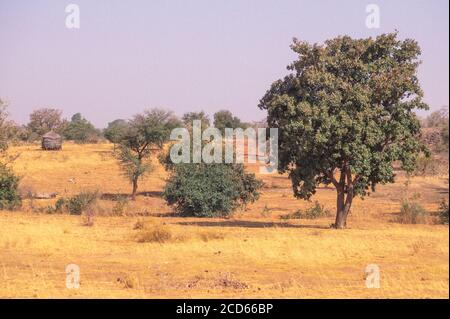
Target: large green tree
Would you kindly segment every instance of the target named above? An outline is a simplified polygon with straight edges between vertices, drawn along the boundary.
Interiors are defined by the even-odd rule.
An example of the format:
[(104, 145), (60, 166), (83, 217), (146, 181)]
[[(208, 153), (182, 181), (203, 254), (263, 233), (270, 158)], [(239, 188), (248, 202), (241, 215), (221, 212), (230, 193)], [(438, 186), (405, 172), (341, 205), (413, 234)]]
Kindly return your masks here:
[(268, 111), (268, 126), (279, 128), (279, 173), (288, 172), (292, 183), (294, 194), (297, 198), (308, 199), (314, 194), (319, 184), (333, 184), (337, 191), (337, 209), (334, 227), (344, 229), (354, 196), (364, 196), (378, 184), (394, 182), (393, 162), (399, 162), (404, 170), (411, 171), (420, 152), (426, 150), (417, 137), (420, 133), (420, 123), (413, 110), (429, 108), (422, 100), (423, 93), (417, 79), (418, 57), (421, 52), (417, 42), (411, 39), (399, 40), (396, 33), (382, 34), (375, 38), (355, 39), (345, 36), (329, 40), (322, 45), (302, 42), (295, 39), (291, 47), (299, 58), (287, 67), (292, 72), (284, 78), (275, 82), (261, 100), (259, 107)]

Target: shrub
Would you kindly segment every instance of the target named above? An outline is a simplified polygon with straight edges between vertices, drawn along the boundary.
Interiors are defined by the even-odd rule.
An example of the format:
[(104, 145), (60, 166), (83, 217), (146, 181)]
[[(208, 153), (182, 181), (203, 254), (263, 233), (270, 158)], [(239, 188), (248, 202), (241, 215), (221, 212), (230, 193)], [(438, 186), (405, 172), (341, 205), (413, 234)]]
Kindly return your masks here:
[(12, 170), (5, 165), (0, 163), (0, 210), (3, 209), (13, 210), (21, 206), (21, 200), (18, 189), (19, 183), (20, 178), (13, 173)]
[(291, 214), (281, 216), (282, 219), (315, 219), (323, 217), (328, 217), (332, 215), (330, 211), (325, 209), (323, 205), (322, 205), (317, 201), (315, 201), (314, 206), (310, 207), (303, 211), (302, 210), (298, 210), (295, 212)]
[(222, 164), (209, 164), (202, 163), (198, 164), (179, 164), (173, 166), (173, 171), (164, 189), (163, 196), (169, 205), (175, 206), (178, 211), (184, 216), (211, 217), (226, 216), (230, 214), (239, 207), (255, 201), (259, 198), (259, 194), (258, 190), (262, 187), (262, 182), (256, 179), (254, 174), (246, 174), (242, 165)]
[(448, 225), (449, 223), (449, 206), (447, 201), (443, 200), (440, 206), (439, 219), (440, 223)]
[(400, 214), (397, 218), (397, 222), (404, 224), (423, 224), (428, 223), (429, 219), (429, 215), (423, 207), (419, 203), (412, 201), (407, 200), (403, 200), (401, 206)]
[(119, 196), (115, 204), (112, 209), (112, 212), (114, 216), (122, 216), (125, 212), (125, 210), (127, 206), (129, 203), (128, 198), (125, 196)]
[(92, 206), (97, 200), (99, 196), (98, 192), (92, 192), (86, 191), (88, 192), (83, 192), (68, 199), (59, 204), (66, 206), (65, 207), (71, 215), (80, 215), (88, 209), (92, 207)]

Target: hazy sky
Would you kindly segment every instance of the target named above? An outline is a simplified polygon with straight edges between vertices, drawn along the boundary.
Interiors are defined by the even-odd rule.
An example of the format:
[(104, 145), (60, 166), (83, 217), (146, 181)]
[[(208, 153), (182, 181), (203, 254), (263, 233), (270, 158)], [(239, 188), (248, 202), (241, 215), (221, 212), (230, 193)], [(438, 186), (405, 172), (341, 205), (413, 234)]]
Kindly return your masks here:
[[(225, 107), (246, 121), (263, 119), (265, 114), (257, 108), (258, 102), (272, 82), (286, 74), (286, 67), (295, 57), (289, 47), (292, 37), (313, 42), (321, 42), (326, 39), (345, 34), (355, 37), (367, 37), (398, 30), (401, 38), (412, 37), (421, 45), (423, 63), (420, 68), (419, 77), (425, 93), (425, 100), (434, 110), (449, 104), (449, 6), (447, 0), (362, 1), (236, 0), (129, 0), (125, 1), (101, 0), (34, 0), (0, 0), (0, 97), (9, 101), (11, 117), (20, 123), (26, 123), (31, 110), (42, 107), (55, 107), (63, 110), (66, 118), (79, 111), (100, 128), (116, 118), (127, 118), (149, 107), (167, 107), (180, 115), (187, 111), (204, 110), (210, 114)], [(365, 24), (366, 16), (366, 4), (377, 3), (380, 8), (381, 25), (380, 29), (368, 29)], [(65, 7), (71, 3), (78, 4), (80, 9), (80, 29), (67, 29)]]

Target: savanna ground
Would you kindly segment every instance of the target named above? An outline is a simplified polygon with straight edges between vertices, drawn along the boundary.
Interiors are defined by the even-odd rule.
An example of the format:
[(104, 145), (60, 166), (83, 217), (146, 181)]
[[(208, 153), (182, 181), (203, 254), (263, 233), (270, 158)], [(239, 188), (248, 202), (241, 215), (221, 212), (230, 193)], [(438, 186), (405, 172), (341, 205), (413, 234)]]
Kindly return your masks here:
[[(405, 176), (400, 173), (395, 184), (382, 186), (368, 198), (355, 200), (347, 230), (329, 229), (334, 217), (311, 220), (281, 220), (281, 216), (313, 204), (294, 199), (287, 176), (259, 175), (265, 183), (260, 200), (229, 218), (183, 218), (174, 216), (160, 197), (167, 176), (162, 167), (154, 160), (154, 171), (140, 183), (140, 195), (135, 202), (129, 202), (119, 216), (112, 216), (118, 203), (107, 199), (99, 202), (93, 226), (85, 226), (81, 216), (41, 213), (39, 208), (54, 204), (56, 200), (25, 200), (21, 211), (0, 213), (0, 298), (94, 297), (107, 298), (255, 298), (449, 298), (449, 227), (441, 225), (406, 225), (393, 222), (400, 209), (400, 201), (405, 195)], [(104, 194), (125, 194), (130, 192), (130, 185), (122, 176), (115, 160), (111, 155), (112, 144), (82, 145), (66, 143), (61, 152), (44, 152), (36, 145), (14, 147), (9, 151), (21, 154), (12, 167), (21, 177), (21, 192), (56, 193), (60, 196), (70, 196), (85, 190), (99, 190)], [(430, 212), (437, 211), (440, 200), (448, 197), (448, 175), (437, 177), (414, 177), (407, 192), (416, 195), (418, 202)], [(167, 242), (141, 242), (137, 240), (144, 230), (135, 228), (137, 223), (156, 225), (172, 236)], [(67, 290), (65, 268), (70, 262), (79, 265), (81, 270), (81, 288)], [(365, 283), (365, 269), (368, 264), (377, 264), (381, 272), (381, 289), (367, 289)], [(313, 198), (331, 210), (335, 209), (335, 190), (331, 187), (321, 187)]]

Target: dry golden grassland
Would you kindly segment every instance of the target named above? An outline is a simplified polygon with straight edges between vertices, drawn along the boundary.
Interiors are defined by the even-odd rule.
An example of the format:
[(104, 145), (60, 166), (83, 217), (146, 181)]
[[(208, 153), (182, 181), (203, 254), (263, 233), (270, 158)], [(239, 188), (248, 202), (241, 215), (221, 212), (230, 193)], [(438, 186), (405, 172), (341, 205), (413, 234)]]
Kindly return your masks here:
[[(155, 158), (153, 172), (140, 183), (141, 196), (126, 206), (121, 216), (113, 216), (115, 201), (100, 200), (93, 226), (84, 226), (82, 217), (58, 214), (37, 213), (40, 207), (54, 204), (56, 200), (25, 200), (20, 212), (0, 212), (0, 297), (46, 298), (50, 297), (151, 298), (233, 297), (300, 298), (449, 298), (449, 227), (441, 225), (406, 225), (393, 222), (400, 209), (400, 202), (405, 193), (405, 177), (400, 173), (395, 184), (380, 186), (376, 192), (364, 200), (356, 199), (349, 220), (349, 228), (345, 230), (329, 229), (334, 217), (311, 220), (281, 220), (280, 216), (313, 204), (294, 199), (287, 176), (261, 175), (265, 183), (260, 200), (242, 212), (236, 212), (230, 219), (174, 217), (160, 196), (167, 175)], [(15, 147), (10, 150), (21, 154), (13, 165), (16, 172), (22, 176), (21, 186), (22, 192), (58, 193), (58, 197), (72, 195), (84, 190), (99, 190), (105, 194), (130, 193), (130, 185), (122, 176), (108, 144), (78, 145), (66, 143), (61, 152), (43, 152), (38, 145)], [(439, 177), (414, 177), (408, 192), (421, 194), (417, 201), (430, 212), (436, 211), (441, 199), (448, 196), (448, 175)], [(381, 289), (367, 289), (365, 283), (365, 266), (376, 263), (381, 271)], [(79, 265), (81, 270), (81, 288), (67, 290), (65, 268), (70, 262)], [(313, 198), (331, 210), (335, 209), (335, 189), (322, 187)]]

